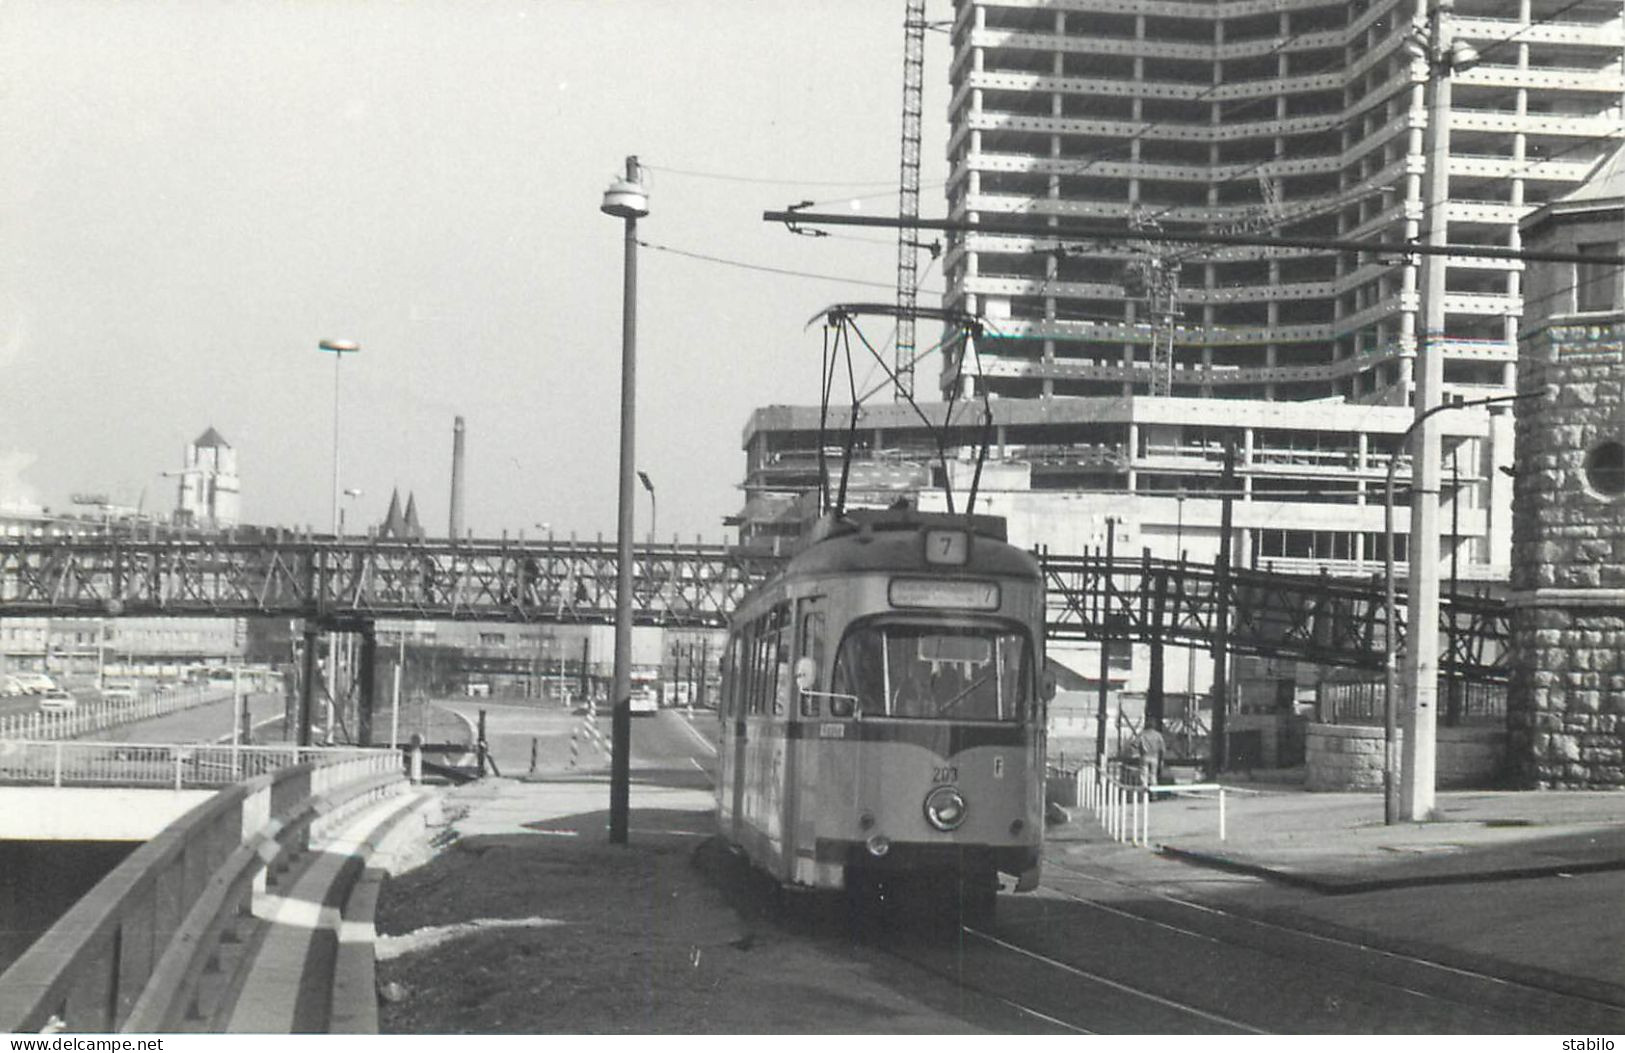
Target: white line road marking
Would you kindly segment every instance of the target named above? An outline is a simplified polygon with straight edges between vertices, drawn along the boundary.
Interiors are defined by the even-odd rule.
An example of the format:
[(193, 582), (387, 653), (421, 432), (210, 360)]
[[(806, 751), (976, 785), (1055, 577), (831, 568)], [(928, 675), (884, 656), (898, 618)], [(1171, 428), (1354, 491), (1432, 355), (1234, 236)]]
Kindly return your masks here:
[(717, 754), (717, 747), (695, 728), (687, 717), (679, 715), (680, 724), (697, 742), (713, 755)]

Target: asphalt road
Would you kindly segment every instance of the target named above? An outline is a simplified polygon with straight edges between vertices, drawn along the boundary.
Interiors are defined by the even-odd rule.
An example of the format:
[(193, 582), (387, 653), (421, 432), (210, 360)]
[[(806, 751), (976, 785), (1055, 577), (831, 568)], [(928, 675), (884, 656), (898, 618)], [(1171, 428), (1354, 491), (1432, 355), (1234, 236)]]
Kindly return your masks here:
[[(233, 728), (232, 701), (230, 697), (150, 719), (111, 727), (82, 736), (83, 740), (158, 743), (181, 743), (229, 741)], [(255, 743), (280, 743), (283, 696), (278, 692), (248, 695), (250, 718), (256, 729)]]
[[(1551, 985), (1516, 982), (1470, 967), (1442, 966), (1429, 959), (1295, 927), (1288, 915), (1262, 921), (1250, 911), (1231, 911), (1208, 895), (1199, 902), (1173, 891), (1150, 888), (1075, 864), (1048, 867), (1043, 890), (1031, 897), (1001, 897), (1000, 917), (984, 930), (962, 929), (952, 941), (893, 932), (885, 949), (941, 976), (964, 978), (974, 990), (1009, 1000), (1058, 1023), (1058, 1029), (1112, 1033), (1413, 1033), (1417, 1034), (1616, 1033), (1625, 1023), (1625, 1009), (1600, 1004), (1554, 979)], [(1411, 909), (1455, 912), (1518, 923), (1517, 891), (1503, 883), (1421, 891)], [(1243, 881), (1232, 890), (1244, 899), (1253, 893)]]
[[(436, 702), (438, 707), (460, 715), (472, 727), (477, 727), (481, 711), (485, 713), (487, 745), (500, 773), (507, 776), (608, 770), (611, 720), (606, 710), (597, 718), (598, 736), (587, 734), (584, 715), (554, 703), (540, 703), (458, 699)], [(714, 765), (716, 732), (714, 712), (696, 709), (692, 724), (681, 710), (666, 709), (652, 715), (631, 718), (630, 763), (633, 778), (677, 786), (709, 788)]]

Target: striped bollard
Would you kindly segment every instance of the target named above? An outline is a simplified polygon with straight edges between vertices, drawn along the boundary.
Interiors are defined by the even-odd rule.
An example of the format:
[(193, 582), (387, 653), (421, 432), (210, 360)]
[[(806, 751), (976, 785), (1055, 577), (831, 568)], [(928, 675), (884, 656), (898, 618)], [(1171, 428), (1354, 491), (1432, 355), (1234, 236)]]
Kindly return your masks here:
[(569, 751), (569, 767), (573, 769), (578, 766), (578, 756), (579, 750), (577, 728), (572, 726), (570, 738)]

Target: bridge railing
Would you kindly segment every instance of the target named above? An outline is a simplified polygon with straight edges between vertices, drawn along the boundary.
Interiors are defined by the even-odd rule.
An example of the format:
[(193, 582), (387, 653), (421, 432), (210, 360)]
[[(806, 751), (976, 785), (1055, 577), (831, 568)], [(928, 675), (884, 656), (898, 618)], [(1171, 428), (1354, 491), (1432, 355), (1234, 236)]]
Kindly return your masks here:
[(171, 691), (151, 694), (126, 702), (103, 701), (79, 704), (72, 710), (48, 712), (37, 710), (0, 716), (0, 739), (64, 739), (73, 738), (120, 725), (165, 715), (231, 696), (231, 688), (199, 684), (180, 687)]
[(288, 745), (246, 746), (203, 744), (145, 744), (108, 742), (0, 740), (0, 784), (13, 785), (159, 787), (175, 789), (219, 788), (333, 754), (329, 748)]
[[(1385, 689), (1383, 681), (1327, 681), (1318, 682), (1316, 689), (1316, 720), (1322, 724), (1381, 726), (1385, 720)], [(1507, 710), (1507, 688), (1505, 684), (1455, 680), (1447, 676), (1440, 676), (1437, 689), (1441, 717), (1464, 723), (1487, 725), (1504, 724)]]
[[(272, 536), (239, 539), (230, 535), (160, 539), (0, 540), (0, 616), (272, 615), (342, 623), (408, 618), (607, 624), (615, 619), (619, 553), (613, 543), (565, 541), (406, 541)], [(1346, 667), (1382, 669), (1386, 650), (1403, 650), (1407, 612), (1402, 600), (1394, 610), (1394, 639), (1389, 642), (1386, 591), (1378, 576), (1357, 580), (1232, 567), (1221, 580), (1215, 568), (1190, 562), (1089, 554), (1062, 555), (1039, 549), (1049, 603), (1047, 631), (1051, 640), (1123, 640), (1204, 646), (1223, 630), (1230, 652), (1293, 658)], [(676, 627), (723, 626), (746, 592), (783, 566), (779, 557), (725, 545), (636, 545), (631, 573), (633, 618), (637, 624)], [(1496, 597), (1458, 595), (1440, 603), (1441, 640), (1450, 641), (1441, 665), (1473, 680), (1505, 682), (1511, 609)]]
[(391, 750), (323, 750), (321, 757), (237, 783), (210, 798), (130, 854), (0, 976), (0, 1032), (25, 1033), (51, 1028), (73, 1032), (172, 1031), (178, 1013), (184, 1013), (222, 932), (246, 907), (259, 877), (285, 854), (307, 848), (309, 826), (317, 817), (405, 787), (399, 755)]

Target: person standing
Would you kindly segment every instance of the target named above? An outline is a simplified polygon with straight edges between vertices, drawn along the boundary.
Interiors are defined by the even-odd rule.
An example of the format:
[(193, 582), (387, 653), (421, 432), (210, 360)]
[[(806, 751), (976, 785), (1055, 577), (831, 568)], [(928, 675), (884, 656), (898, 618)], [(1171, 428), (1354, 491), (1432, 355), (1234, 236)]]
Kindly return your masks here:
[(1166, 748), (1166, 744), (1157, 722), (1148, 718), (1144, 726), (1132, 742), (1139, 761), (1142, 785), (1153, 790), (1159, 783), (1161, 767)]

